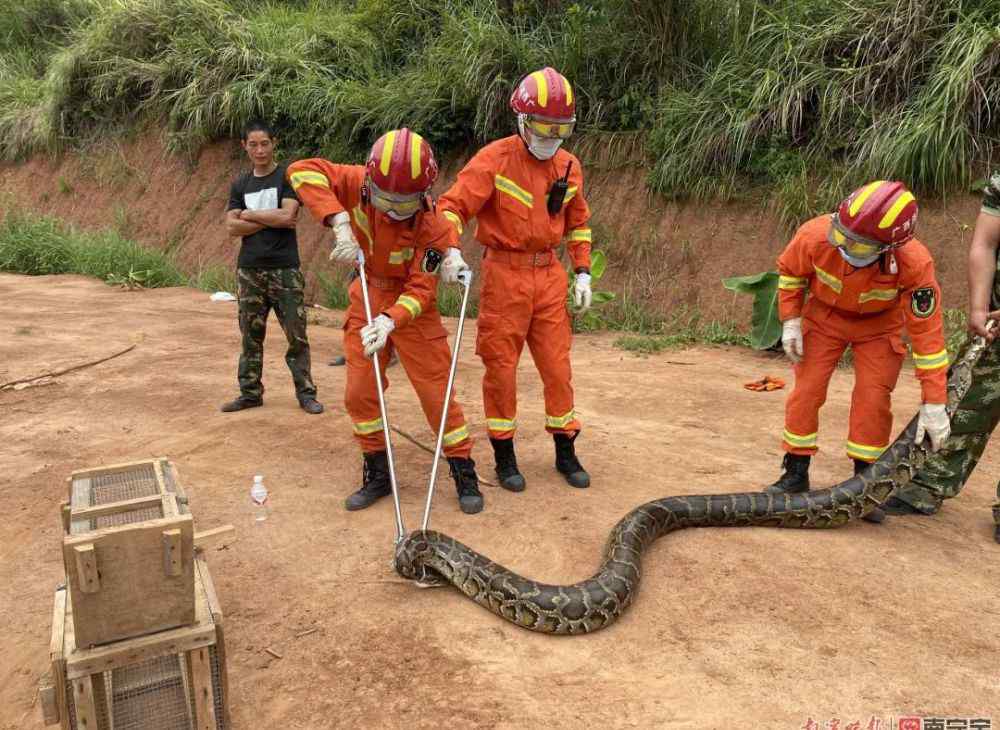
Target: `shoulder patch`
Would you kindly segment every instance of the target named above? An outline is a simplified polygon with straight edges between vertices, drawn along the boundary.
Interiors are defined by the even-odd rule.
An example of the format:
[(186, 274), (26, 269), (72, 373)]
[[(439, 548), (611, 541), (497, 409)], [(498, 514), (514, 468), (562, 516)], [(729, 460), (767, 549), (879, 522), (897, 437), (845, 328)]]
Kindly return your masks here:
[(934, 289), (930, 287), (926, 287), (914, 291), (911, 297), (911, 307), (914, 315), (920, 318), (926, 318), (932, 315), (937, 307), (936, 295)]
[(436, 249), (428, 248), (425, 252), (421, 262), (421, 269), (424, 273), (437, 274), (443, 259), (441, 252)]

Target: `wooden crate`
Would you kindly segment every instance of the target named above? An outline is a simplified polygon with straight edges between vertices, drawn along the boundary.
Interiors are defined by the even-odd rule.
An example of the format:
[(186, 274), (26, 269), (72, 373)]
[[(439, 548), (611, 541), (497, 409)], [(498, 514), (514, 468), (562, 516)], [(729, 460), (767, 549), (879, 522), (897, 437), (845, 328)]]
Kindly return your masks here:
[(184, 494), (171, 463), (162, 458), (73, 472), (69, 480), (70, 502), (63, 508), (63, 557), (75, 622), (75, 640), (80, 647), (90, 647), (193, 623), (195, 619), (193, 548), (195, 532)]
[(200, 557), (195, 560), (195, 589), (196, 621), (191, 625), (88, 649), (78, 647), (75, 638), (75, 617), (71, 594), (65, 588), (56, 591), (50, 654), (51, 666), (50, 681), (43, 680), (40, 692), (42, 711), (46, 724), (60, 724), (63, 730), (224, 730), (230, 727), (225, 649), (221, 608), (206, 563)]

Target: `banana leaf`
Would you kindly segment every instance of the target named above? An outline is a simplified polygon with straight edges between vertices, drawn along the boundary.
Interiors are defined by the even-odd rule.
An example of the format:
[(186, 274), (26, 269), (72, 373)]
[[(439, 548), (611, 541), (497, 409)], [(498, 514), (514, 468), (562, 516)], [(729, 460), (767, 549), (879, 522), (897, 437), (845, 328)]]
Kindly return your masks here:
[(752, 275), (722, 279), (724, 286), (731, 291), (751, 294), (754, 298), (752, 314), (752, 329), (750, 339), (752, 347), (759, 350), (770, 349), (780, 341), (782, 328), (778, 313), (778, 272), (768, 271)]

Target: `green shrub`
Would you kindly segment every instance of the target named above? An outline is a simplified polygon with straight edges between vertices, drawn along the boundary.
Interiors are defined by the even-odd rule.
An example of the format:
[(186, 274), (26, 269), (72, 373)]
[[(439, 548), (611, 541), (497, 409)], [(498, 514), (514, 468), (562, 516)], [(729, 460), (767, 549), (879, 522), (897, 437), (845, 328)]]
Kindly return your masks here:
[(96, 277), (111, 283), (149, 287), (179, 286), (186, 284), (186, 279), (167, 255), (159, 251), (146, 248), (109, 230), (94, 233), (77, 231), (52, 218), (33, 216), (16, 211), (10, 211), (0, 226), (0, 271), (37, 275), (73, 273)]

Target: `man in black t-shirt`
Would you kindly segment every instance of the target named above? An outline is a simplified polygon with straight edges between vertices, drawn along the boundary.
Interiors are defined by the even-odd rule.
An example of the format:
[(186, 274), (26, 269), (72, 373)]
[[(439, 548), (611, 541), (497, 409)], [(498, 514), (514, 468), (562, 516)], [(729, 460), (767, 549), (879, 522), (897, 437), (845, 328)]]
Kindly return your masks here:
[(286, 360), (295, 384), (297, 397), (303, 410), (312, 414), (322, 413), (323, 407), (316, 399), (316, 387), (311, 378), (310, 350), (306, 334), (306, 316), (304, 304), (304, 280), (300, 268), (295, 227), (299, 200), (285, 177), (285, 167), (274, 162), (274, 141), (271, 129), (263, 122), (251, 122), (243, 130), (242, 145), (253, 165), (253, 170), (239, 177), (231, 186), (226, 222), (230, 236), (240, 238), (242, 243), (238, 259), (239, 324), (242, 335), (242, 352), (239, 360), (238, 377), (241, 395), (221, 408), (226, 413), (262, 405), (263, 386), (261, 381), (263, 348), (269, 311), (273, 308), (288, 341)]

